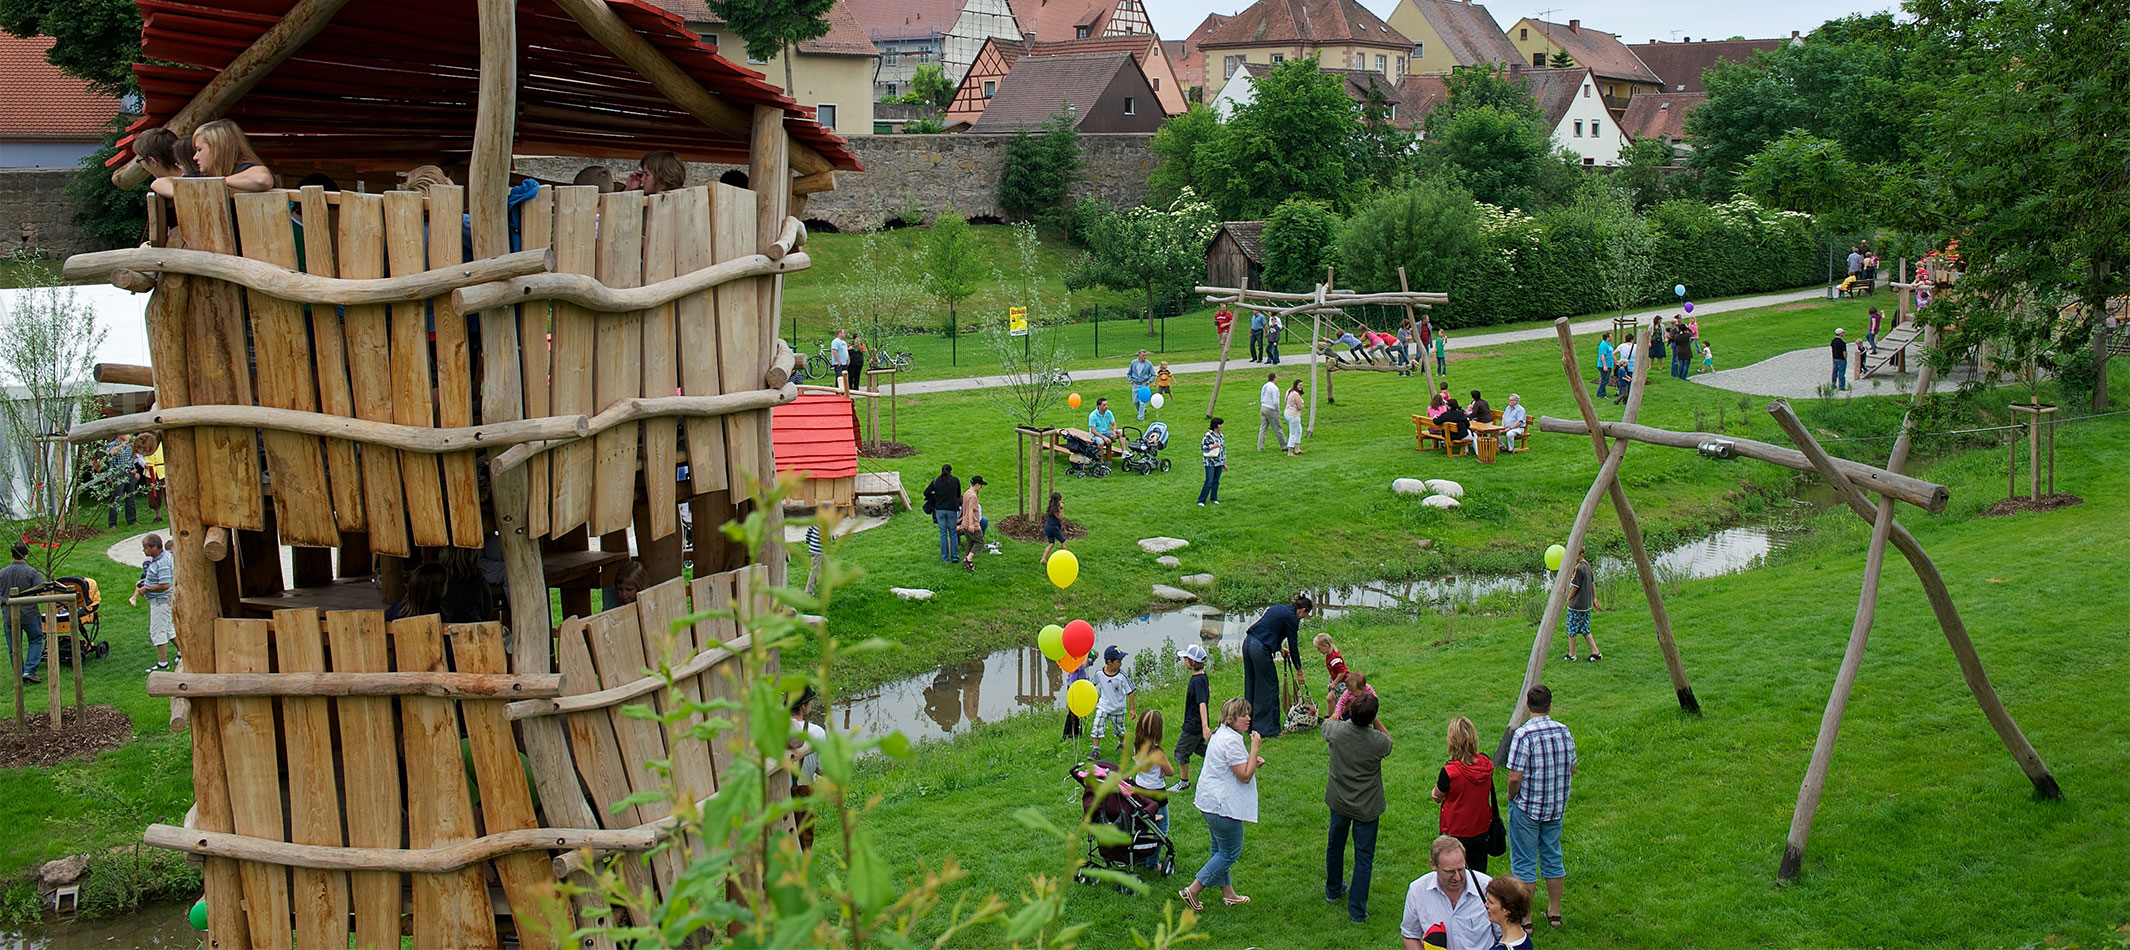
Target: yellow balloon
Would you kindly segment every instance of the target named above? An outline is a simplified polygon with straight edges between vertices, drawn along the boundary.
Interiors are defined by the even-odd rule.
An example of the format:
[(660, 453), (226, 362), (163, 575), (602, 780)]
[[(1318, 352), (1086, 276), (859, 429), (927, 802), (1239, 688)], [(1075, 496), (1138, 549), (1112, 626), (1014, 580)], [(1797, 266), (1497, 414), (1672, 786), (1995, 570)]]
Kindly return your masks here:
[(1559, 570), (1564, 560), (1566, 551), (1565, 546), (1558, 544), (1553, 544), (1545, 551), (1544, 562), (1548, 570)]
[(1068, 690), (1067, 699), (1068, 708), (1076, 715), (1083, 717), (1091, 715), (1096, 708), (1098, 696), (1096, 687), (1089, 681), (1081, 680), (1073, 683)]
[(1070, 587), (1075, 581), (1080, 571), (1076, 556), (1071, 551), (1061, 550), (1053, 554), (1048, 561), (1046, 566), (1048, 577), (1055, 586), (1062, 589)]

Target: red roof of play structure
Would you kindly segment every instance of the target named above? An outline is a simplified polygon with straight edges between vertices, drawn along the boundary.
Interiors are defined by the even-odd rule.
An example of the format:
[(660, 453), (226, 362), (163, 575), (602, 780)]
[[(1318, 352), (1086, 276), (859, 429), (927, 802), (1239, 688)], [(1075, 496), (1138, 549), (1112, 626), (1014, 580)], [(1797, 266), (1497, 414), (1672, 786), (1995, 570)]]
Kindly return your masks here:
[(853, 477), (857, 474), (858, 423), (852, 398), (834, 393), (804, 392), (796, 401), (774, 407), (772, 433), (777, 473), (803, 471), (813, 478)]
[[(454, 165), (470, 153), (479, 68), (476, 9), (472, 0), (352, 0), (321, 33), (264, 78), (229, 111), (266, 160), (351, 162), (360, 166), (405, 168), (420, 164)], [(715, 133), (671, 102), (549, 0), (519, 0), (518, 9), (519, 69), (517, 153), (632, 158), (669, 148), (689, 161), (747, 163), (748, 139)], [(135, 131), (165, 123), (215, 75), (289, 11), (295, 0), (214, 0), (208, 3), (137, 0), (143, 19), (143, 62), (134, 67), (147, 105)], [(606, 0), (619, 17), (709, 91), (745, 112), (760, 104), (783, 108), (787, 132), (844, 170), (860, 168), (844, 140), (813, 120), (813, 109), (801, 106), (755, 73), (721, 58), (676, 16), (639, 0)], [(113, 165), (131, 157), (123, 150)]]

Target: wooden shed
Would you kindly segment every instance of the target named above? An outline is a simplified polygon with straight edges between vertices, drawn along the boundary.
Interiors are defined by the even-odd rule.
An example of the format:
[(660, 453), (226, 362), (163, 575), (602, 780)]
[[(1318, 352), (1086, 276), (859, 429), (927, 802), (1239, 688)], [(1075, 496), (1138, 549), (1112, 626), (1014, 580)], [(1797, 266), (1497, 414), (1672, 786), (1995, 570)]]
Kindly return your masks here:
[(778, 474), (796, 473), (804, 478), (788, 500), (795, 504), (834, 507), (847, 512), (855, 507), (859, 429), (854, 400), (848, 396), (830, 392), (806, 391), (795, 400), (778, 406), (773, 410), (772, 435)]
[(1263, 221), (1233, 221), (1222, 223), (1206, 252), (1206, 284), (1214, 286), (1252, 289), (1261, 287), (1264, 257), (1260, 239), (1264, 226)]
[[(204, 857), (210, 947), (397, 945), (404, 925), (420, 947), (554, 946), (592, 907), (563, 908), (555, 884), (616, 853), (649, 851), (673, 832), (664, 804), (622, 803), (661, 786), (647, 762), (670, 759), (680, 793), (707, 800), (740, 744), (713, 746), (620, 714), (623, 704), (665, 702), (664, 682), (644, 672), (665, 663), (691, 698), (744, 691), (744, 630), (729, 616), (671, 632), (673, 620), (717, 607), (755, 613), (786, 573), (782, 550), (739, 551), (718, 528), (746, 510), (745, 492), (775, 474), (769, 410), (796, 397), (790, 350), (776, 337), (782, 275), (808, 266), (800, 215), (807, 197), (858, 166), (844, 142), (757, 75), (723, 60), (675, 17), (637, 0), (143, 0), (145, 119), (184, 134), (211, 118), (234, 117), (282, 179), (313, 170), (380, 184), (416, 163), (463, 167), (468, 186), (366, 194), (313, 187), (232, 195), (219, 178), (177, 179), (174, 201), (150, 201), (150, 246), (69, 259), (69, 279), (153, 287), (146, 317), (159, 404), (155, 411), (76, 426), (74, 441), (159, 429), (165, 438), (181, 672), (151, 674), (149, 692), (189, 700), (196, 806), (185, 827), (151, 826), (147, 841)], [(514, 153), (610, 157), (665, 148), (693, 161), (746, 162), (755, 191), (708, 183), (657, 195), (511, 184)], [(452, 548), (500, 550), (506, 579), (501, 622), (444, 624), (436, 613), (386, 620), (406, 566)], [(629, 553), (629, 533), (651, 580), (635, 603), (594, 615), (588, 592)], [(683, 860), (672, 852), (616, 864), (632, 885), (669, 895)], [(684, 580), (681, 504), (692, 508), (694, 571)], [(282, 545), (293, 546), (293, 577), (281, 575)]]

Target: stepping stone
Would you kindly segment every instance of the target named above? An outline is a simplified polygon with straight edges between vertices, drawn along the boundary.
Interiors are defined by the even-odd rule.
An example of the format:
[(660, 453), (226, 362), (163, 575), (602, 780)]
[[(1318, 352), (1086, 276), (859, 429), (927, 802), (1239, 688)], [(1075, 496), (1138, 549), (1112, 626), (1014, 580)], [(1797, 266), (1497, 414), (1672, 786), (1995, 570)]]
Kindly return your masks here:
[(1460, 507), (1460, 502), (1455, 498), (1445, 494), (1436, 494), (1422, 499), (1422, 504), (1429, 507), (1445, 509), (1452, 509)]
[(1188, 585), (1200, 587), (1211, 587), (1215, 581), (1214, 576), (1208, 573), (1197, 574), (1185, 575), (1179, 578), (1180, 582)]
[(1454, 498), (1462, 498), (1465, 493), (1463, 486), (1456, 481), (1445, 479), (1430, 479), (1425, 482), (1427, 488), (1436, 493)]
[(1163, 554), (1187, 547), (1189, 543), (1187, 540), (1163, 536), (1153, 538), (1141, 539), (1137, 543), (1146, 553)]
[(1164, 600), (1181, 603), (1195, 601), (1197, 594), (1168, 585), (1154, 584), (1151, 589), (1154, 596)]
[(1170, 555), (1165, 555), (1157, 559), (1157, 562), (1160, 566), (1172, 568), (1181, 566), (1180, 559)]
[(1410, 478), (1400, 478), (1394, 480), (1391, 485), (1391, 490), (1395, 493), (1405, 495), (1424, 495), (1428, 493), (1427, 484), (1418, 479)]
[(1433, 543), (1432, 539), (1419, 539), (1414, 542), (1416, 547), (1423, 549), (1428, 549), (1432, 547)]
[(927, 589), (918, 589), (895, 587), (890, 589), (893, 594), (905, 600), (923, 601), (931, 599), (934, 595), (934, 591)]

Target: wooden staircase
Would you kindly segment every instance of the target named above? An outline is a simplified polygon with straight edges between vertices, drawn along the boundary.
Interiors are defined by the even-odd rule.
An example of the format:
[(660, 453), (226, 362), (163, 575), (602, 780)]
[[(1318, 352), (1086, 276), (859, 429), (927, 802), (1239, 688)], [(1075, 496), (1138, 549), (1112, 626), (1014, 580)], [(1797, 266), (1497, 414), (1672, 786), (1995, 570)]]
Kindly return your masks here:
[(1921, 360), (1921, 343), (1923, 327), (1920, 323), (1910, 320), (1879, 338), (1877, 342), (1878, 354), (1863, 357), (1865, 361), (1862, 377), (1870, 377), (1894, 365), (1904, 352), (1913, 347), (1914, 351), (1900, 362), (1904, 368), (1908, 360)]

